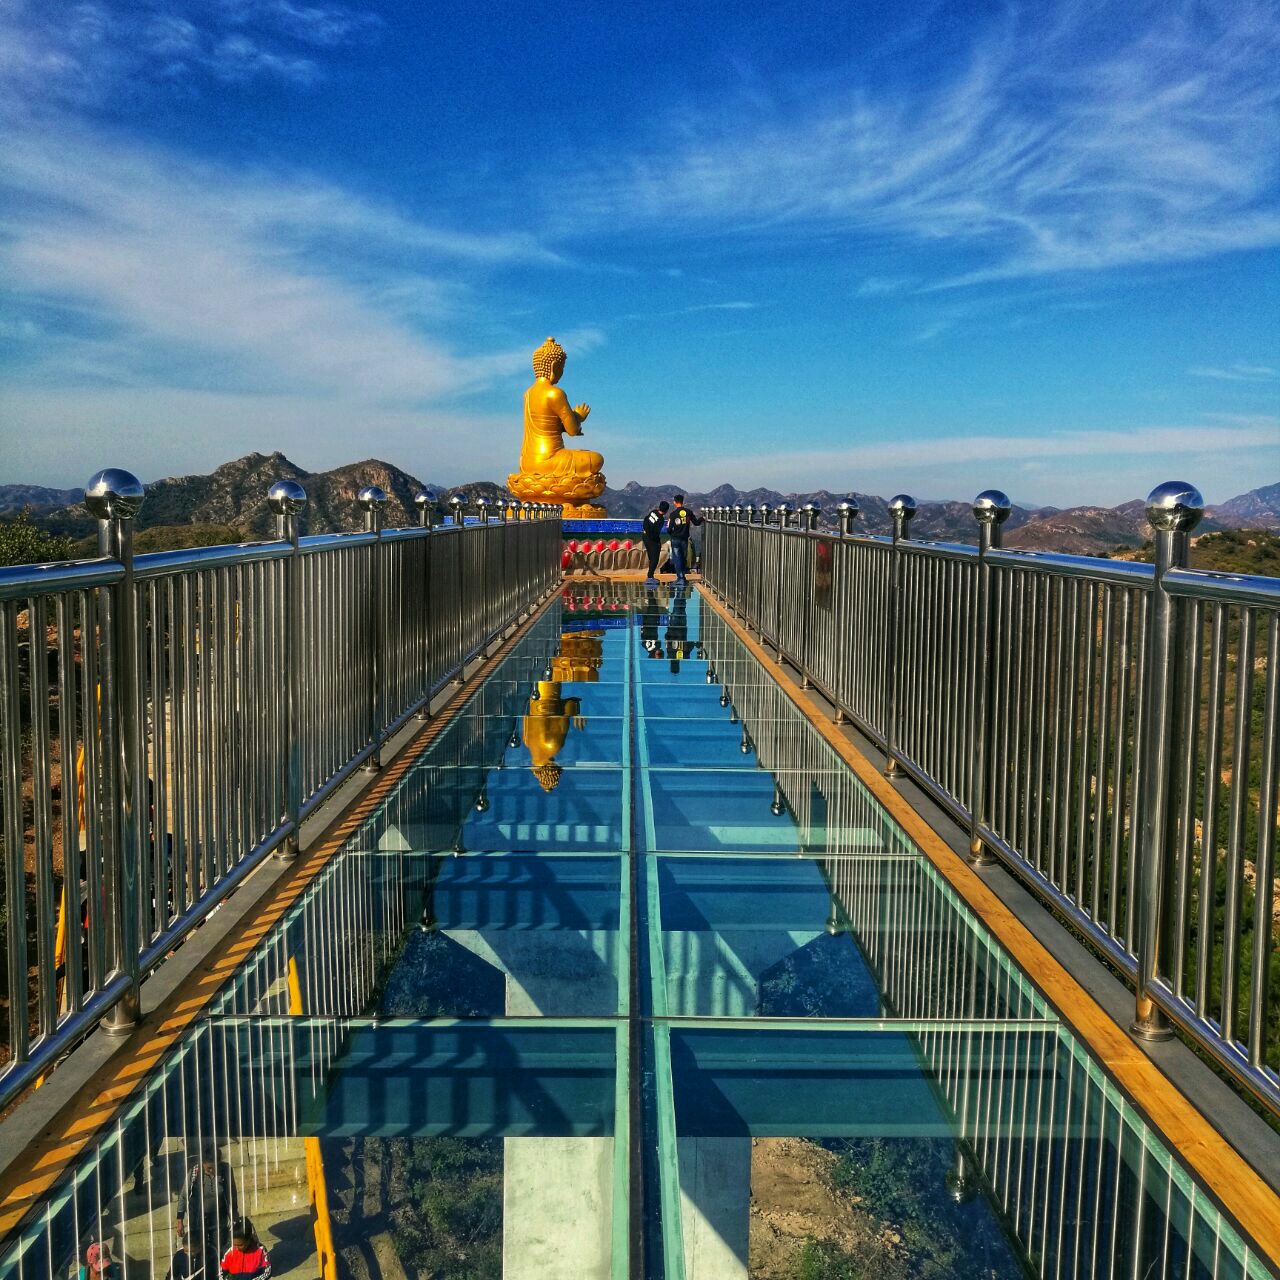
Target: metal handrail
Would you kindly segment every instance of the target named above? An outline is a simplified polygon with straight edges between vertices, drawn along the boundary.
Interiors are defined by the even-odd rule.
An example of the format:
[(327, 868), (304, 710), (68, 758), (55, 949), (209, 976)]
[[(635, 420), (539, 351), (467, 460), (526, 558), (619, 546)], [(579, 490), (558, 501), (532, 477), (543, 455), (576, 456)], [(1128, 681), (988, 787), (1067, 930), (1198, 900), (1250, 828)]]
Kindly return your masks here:
[(52, 1066), (74, 1042), (99, 1025), (124, 1033), (140, 1018), (142, 981), (265, 857), (295, 855), (300, 823), (357, 769), (377, 769), (386, 739), (414, 715), (425, 718), (435, 694), (463, 676), (469, 661), (545, 598), (559, 579), (560, 511), (546, 506), (493, 512), (481, 503), (477, 522), (467, 522), (467, 500), (453, 503), (453, 525), (439, 525), (432, 494), (417, 495), (418, 527), (383, 530), (384, 492), (370, 485), (360, 493), (364, 530), (300, 537), (298, 519), (308, 499), (297, 482), (277, 481), (267, 496), (278, 526), (274, 540), (133, 555), (133, 527), (143, 488), (128, 472), (106, 471), (90, 480), (85, 501), (99, 521), (99, 558), (76, 562), (0, 569), (0, 818), (6, 915), (3, 978), (9, 998), (8, 1061), (0, 1065), (0, 1108)]
[(910, 776), (969, 829), (973, 865), (1002, 862), (1105, 954), (1136, 987), (1133, 1034), (1148, 1041), (1168, 1038), (1175, 1023), (1273, 1111), (1280, 1112), (1280, 994), (1269, 973), (1277, 945), (1272, 923), (1280, 783), (1280, 580), (1188, 569), (1190, 539), (1204, 506), (1194, 487), (1176, 481), (1153, 490), (1146, 509), (1155, 534), (1155, 565), (1002, 548), (1000, 534), (1012, 504), (994, 489), (974, 500), (980, 545), (932, 544), (908, 538), (915, 500), (900, 494), (889, 503), (896, 527), (892, 540), (852, 536), (857, 505), (841, 503), (840, 532), (817, 532), (815, 508), (802, 530), (766, 509), (714, 508), (708, 514), (703, 569), (707, 586), (745, 623), (887, 753), (887, 776)]
[(82, 561), (0, 567), (0, 600), (25, 600), (38, 595), (47, 595), (67, 590), (107, 586), (119, 581), (123, 574), (123, 567), (113, 559), (97, 558)]

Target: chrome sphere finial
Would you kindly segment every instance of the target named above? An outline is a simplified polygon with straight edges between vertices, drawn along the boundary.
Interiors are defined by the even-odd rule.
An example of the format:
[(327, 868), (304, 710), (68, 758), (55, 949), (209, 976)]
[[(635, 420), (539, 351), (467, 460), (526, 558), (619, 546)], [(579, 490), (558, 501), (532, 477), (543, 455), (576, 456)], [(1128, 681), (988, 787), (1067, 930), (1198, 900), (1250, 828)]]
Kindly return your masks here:
[(993, 488), (982, 492), (973, 500), (972, 509), (975, 519), (981, 524), (1003, 524), (1008, 518), (1012, 509), (1012, 503), (1004, 492)]
[(468, 496), (463, 492), (455, 492), (449, 499), (449, 505), (455, 508), (466, 506), (468, 502)]
[(912, 495), (901, 493), (888, 500), (887, 507), (891, 515), (901, 515), (909, 519), (916, 514), (918, 504)]
[(99, 520), (132, 518), (142, 505), (145, 493), (142, 483), (131, 472), (116, 468), (109, 468), (98, 471), (91, 477), (85, 488), (84, 501), (91, 514)]
[(386, 505), (389, 499), (385, 491), (377, 485), (367, 485), (360, 489), (357, 498), (358, 504), (366, 510), (380, 509)]
[(267, 495), (267, 503), (273, 513), (279, 515), (295, 515), (306, 506), (308, 499), (305, 489), (298, 481), (289, 479), (282, 479), (274, 482), (269, 488)]
[(1199, 524), (1203, 516), (1205, 503), (1201, 493), (1190, 483), (1183, 481), (1169, 481), (1158, 486), (1147, 496), (1145, 509), (1147, 520), (1155, 530), (1163, 532), (1189, 532)]
[(420, 510), (429, 507), (434, 507), (437, 500), (437, 496), (433, 489), (423, 487), (417, 490), (414, 495), (413, 500), (416, 507)]
[(838, 513), (855, 516), (856, 517), (860, 509), (856, 500), (851, 496), (842, 500), (837, 506)]

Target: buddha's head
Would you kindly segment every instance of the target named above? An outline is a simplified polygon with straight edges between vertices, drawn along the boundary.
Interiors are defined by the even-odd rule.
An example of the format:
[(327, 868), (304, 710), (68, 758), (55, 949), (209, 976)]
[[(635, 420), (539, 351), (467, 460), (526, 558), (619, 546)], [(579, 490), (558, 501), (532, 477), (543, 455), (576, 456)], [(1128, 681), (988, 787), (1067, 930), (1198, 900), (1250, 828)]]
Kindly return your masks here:
[(558, 382), (564, 371), (566, 356), (564, 349), (552, 337), (548, 337), (544, 343), (533, 353), (532, 364), (536, 377), (545, 378), (553, 384)]

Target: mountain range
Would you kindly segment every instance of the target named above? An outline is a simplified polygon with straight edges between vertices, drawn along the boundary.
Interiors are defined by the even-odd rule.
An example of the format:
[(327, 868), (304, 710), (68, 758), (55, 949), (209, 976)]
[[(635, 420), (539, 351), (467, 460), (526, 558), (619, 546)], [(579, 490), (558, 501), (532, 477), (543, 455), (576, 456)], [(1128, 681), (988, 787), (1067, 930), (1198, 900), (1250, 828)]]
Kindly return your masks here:
[[(362, 526), (357, 494), (364, 485), (380, 485), (392, 499), (384, 520), (388, 526), (417, 523), (413, 497), (423, 483), (392, 463), (371, 459), (320, 472), (307, 471), (280, 453), (249, 453), (206, 474), (162, 479), (147, 485), (147, 496), (138, 517), (138, 529), (194, 525), (230, 527), (247, 540), (272, 536), (273, 520), (264, 500), (268, 487), (277, 479), (295, 479), (305, 487), (309, 500), (303, 523), (307, 532), (319, 533), (355, 529)], [(1150, 535), (1140, 498), (1114, 507), (1083, 506), (1065, 509), (1015, 505), (1004, 528), (1005, 546), (1093, 555), (1140, 546)], [(822, 508), (824, 523), (834, 523), (836, 505), (849, 496), (860, 508), (857, 529), (873, 534), (892, 531), (886, 499), (878, 495), (837, 493), (827, 490), (788, 494), (761, 488), (744, 491), (726, 484), (707, 492), (685, 491), (694, 510), (707, 506), (786, 501), (796, 507), (812, 502)], [(81, 503), (82, 491), (0, 483), (0, 516), (29, 508), (35, 521), (52, 531), (86, 536), (95, 525)], [(1280, 529), (1280, 482), (1257, 488), (1207, 510), (1199, 532), (1237, 528)], [(973, 543), (977, 532), (969, 501), (921, 501), (910, 534), (919, 539)], [(607, 489), (601, 499), (613, 517), (638, 517), (679, 490), (679, 485), (642, 485), (633, 481), (618, 489)], [(456, 487), (434, 486), (443, 505), (455, 491), (498, 499), (506, 493), (503, 486), (484, 480)]]

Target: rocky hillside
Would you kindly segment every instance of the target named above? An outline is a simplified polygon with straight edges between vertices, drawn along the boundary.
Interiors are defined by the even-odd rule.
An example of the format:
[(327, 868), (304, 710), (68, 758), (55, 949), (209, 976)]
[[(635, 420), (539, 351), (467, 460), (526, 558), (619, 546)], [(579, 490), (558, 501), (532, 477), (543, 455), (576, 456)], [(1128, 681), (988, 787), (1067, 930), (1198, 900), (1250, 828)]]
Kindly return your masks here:
[(1220, 526), (1228, 528), (1251, 528), (1280, 530), (1280, 482), (1252, 490), (1214, 508), (1210, 508), (1209, 513)]
[(25, 509), (34, 512), (64, 506), (79, 500), (83, 490), (50, 488), (38, 485), (16, 484), (0, 485), (0, 516), (14, 514)]
[[(181, 537), (184, 526), (217, 526), (234, 530), (241, 539), (258, 539), (271, 536), (274, 521), (264, 499), (270, 486), (277, 479), (295, 479), (306, 489), (309, 500), (303, 522), (304, 532), (319, 533), (355, 530), (362, 526), (362, 513), (356, 497), (365, 485), (381, 486), (391, 498), (385, 517), (386, 524), (393, 527), (417, 523), (413, 495), (423, 485), (416, 477), (389, 463), (374, 458), (322, 472), (308, 472), (277, 451), (271, 454), (253, 453), (223, 465), (208, 475), (192, 475), (162, 479), (146, 486), (146, 498), (138, 518), (138, 530), (174, 529), (170, 545), (192, 545)], [(52, 530), (84, 536), (93, 530), (93, 522), (80, 501), (38, 513), (39, 522)], [(493, 498), (503, 491), (489, 481), (463, 487), (473, 497), (482, 492)], [(455, 490), (440, 488), (443, 503)]]

